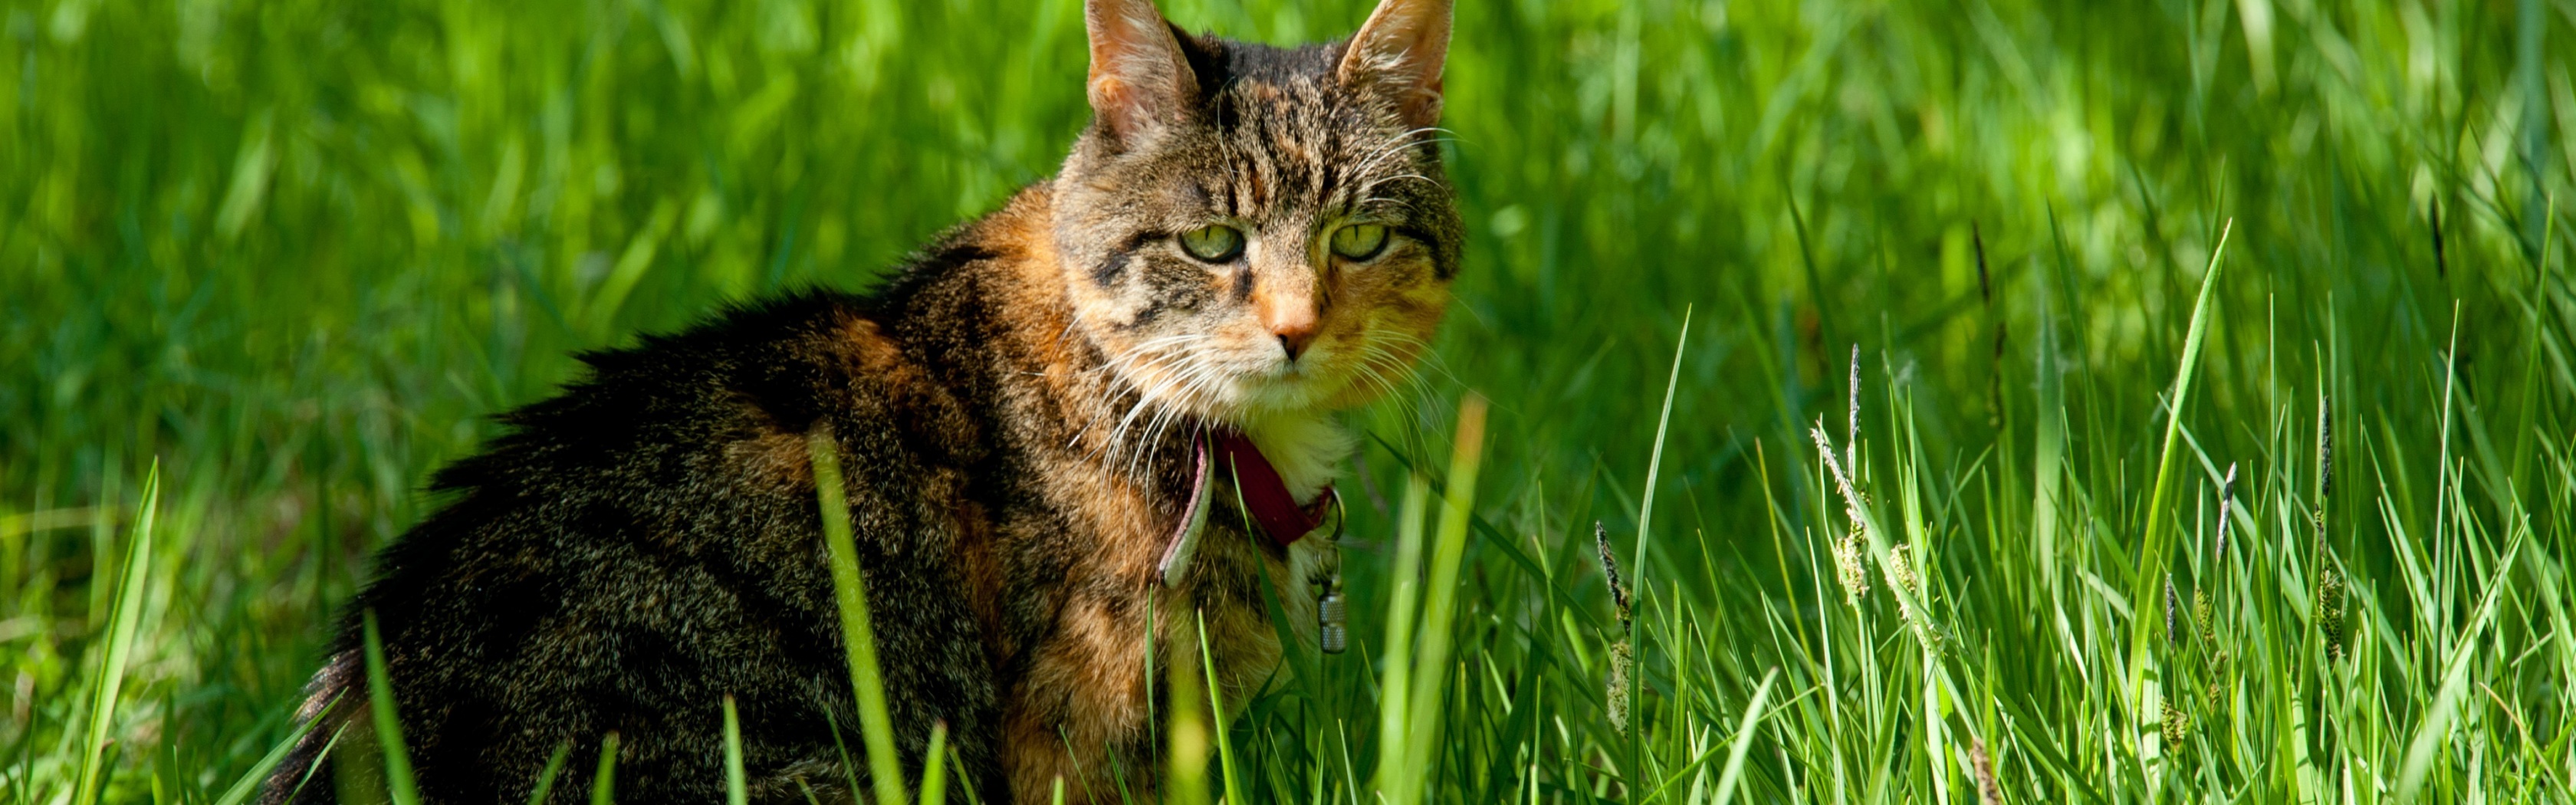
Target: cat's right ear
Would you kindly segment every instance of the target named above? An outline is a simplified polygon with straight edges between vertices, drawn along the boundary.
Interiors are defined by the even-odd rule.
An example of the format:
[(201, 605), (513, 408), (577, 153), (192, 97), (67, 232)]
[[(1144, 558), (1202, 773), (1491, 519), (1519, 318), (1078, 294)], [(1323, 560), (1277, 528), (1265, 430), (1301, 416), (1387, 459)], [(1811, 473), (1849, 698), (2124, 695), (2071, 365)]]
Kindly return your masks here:
[(1087, 97), (1102, 127), (1122, 142), (1140, 142), (1188, 119), (1190, 105), (1198, 93), (1195, 77), (1168, 23), (1149, 0), (1086, 0), (1086, 22), (1091, 48)]
[(1343, 85), (1351, 87), (1372, 87), (1394, 102), (1405, 123), (1419, 129), (1438, 125), (1443, 94), (1442, 76), (1452, 28), (1452, 0), (1383, 0), (1348, 44), (1337, 72)]

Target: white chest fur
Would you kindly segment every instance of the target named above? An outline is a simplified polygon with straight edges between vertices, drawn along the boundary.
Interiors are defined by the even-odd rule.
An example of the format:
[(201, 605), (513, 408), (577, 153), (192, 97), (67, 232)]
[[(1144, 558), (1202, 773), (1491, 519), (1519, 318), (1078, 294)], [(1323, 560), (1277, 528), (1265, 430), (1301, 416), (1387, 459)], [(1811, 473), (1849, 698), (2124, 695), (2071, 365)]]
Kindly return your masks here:
[[(1301, 504), (1311, 502), (1334, 478), (1359, 445), (1356, 438), (1338, 426), (1328, 413), (1277, 415), (1242, 423), (1245, 433), (1279, 473), (1292, 498)], [(1276, 568), (1273, 580), (1297, 640), (1311, 649), (1317, 645), (1317, 590), (1309, 584), (1328, 576), (1327, 566), (1338, 563), (1336, 544), (1328, 533), (1297, 540), (1288, 546), (1286, 566)]]
[(1278, 472), (1293, 499), (1300, 504), (1310, 502), (1321, 489), (1332, 481), (1339, 468), (1357, 448), (1357, 439), (1342, 429), (1327, 412), (1266, 415), (1241, 424), (1244, 432)]

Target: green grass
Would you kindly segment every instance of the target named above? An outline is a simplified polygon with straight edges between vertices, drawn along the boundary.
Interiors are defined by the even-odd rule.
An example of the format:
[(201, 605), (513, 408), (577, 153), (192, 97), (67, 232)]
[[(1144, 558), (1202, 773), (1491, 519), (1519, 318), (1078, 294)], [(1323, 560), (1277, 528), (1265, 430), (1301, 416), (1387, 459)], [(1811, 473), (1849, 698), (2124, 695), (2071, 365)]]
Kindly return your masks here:
[[(1447, 84), (1452, 163), (1472, 238), (1455, 308), (1417, 390), (1354, 416), (1374, 445), (1349, 476), (1351, 652), (1291, 658), (1302, 673), (1199, 742), (1202, 784), (1260, 802), (1389, 800), (1979, 803), (1989, 778), (2002, 802), (2576, 802), (2576, 545), (2576, 288), (2567, 277), (2576, 5), (2552, 2), (2334, 4), (2299, 0), (1903, 3), (1498, 0), (1462, 3)], [(494, 433), (487, 414), (540, 398), (574, 371), (568, 353), (686, 324), (723, 299), (809, 282), (859, 286), (931, 234), (1049, 173), (1083, 120), (1080, 6), (1073, 0), (605, 0), (584, 3), (12, 0), (0, 21), (0, 730), (0, 800), (68, 805), (91, 767), (103, 802), (220, 802), (285, 739), (331, 609), (361, 582), (365, 555), (426, 513), (425, 475)], [(1182, 24), (1281, 42), (1348, 32), (1366, 2), (1170, 1)], [(1466, 392), (1491, 400), (1472, 472), (1448, 468)], [(1634, 627), (1621, 626), (1597, 554), (1632, 563)], [(1611, 658), (1632, 651), (1633, 715), (1612, 716)], [(1442, 571), (1454, 532), (1456, 584), (1397, 584), (1391, 566)], [(564, 769), (559, 792), (614, 792), (587, 769)], [(1389, 741), (1388, 726), (1437, 725), (1418, 750)]]
[(807, 434), (808, 449), (835, 593), (836, 606), (854, 696), (861, 722), (873, 801), (889, 803), (910, 802), (898, 760), (867, 600), (851, 528), (838, 456), (838, 443), (828, 429), (817, 429)]

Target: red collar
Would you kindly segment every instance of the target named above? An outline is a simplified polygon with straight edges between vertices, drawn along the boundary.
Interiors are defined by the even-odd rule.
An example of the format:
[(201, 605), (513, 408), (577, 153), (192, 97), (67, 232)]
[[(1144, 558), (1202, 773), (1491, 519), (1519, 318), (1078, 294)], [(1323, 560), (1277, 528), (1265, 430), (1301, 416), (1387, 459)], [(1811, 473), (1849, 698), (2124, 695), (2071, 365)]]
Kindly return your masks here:
[(1192, 436), (1192, 485), (1181, 516), (1158, 565), (1165, 585), (1176, 586), (1185, 570), (1207, 516), (1212, 477), (1220, 467), (1233, 479), (1239, 502), (1255, 528), (1283, 549), (1321, 528), (1338, 503), (1338, 496), (1329, 484), (1310, 503), (1301, 506), (1295, 502), (1276, 469), (1250, 440), (1238, 431), (1227, 429), (1200, 432)]
[(1306, 505), (1296, 503), (1277, 470), (1252, 441), (1238, 430), (1226, 429), (1212, 432), (1217, 469), (1228, 471), (1233, 478), (1243, 507), (1250, 518), (1273, 541), (1284, 548), (1325, 524), (1334, 493), (1329, 484)]

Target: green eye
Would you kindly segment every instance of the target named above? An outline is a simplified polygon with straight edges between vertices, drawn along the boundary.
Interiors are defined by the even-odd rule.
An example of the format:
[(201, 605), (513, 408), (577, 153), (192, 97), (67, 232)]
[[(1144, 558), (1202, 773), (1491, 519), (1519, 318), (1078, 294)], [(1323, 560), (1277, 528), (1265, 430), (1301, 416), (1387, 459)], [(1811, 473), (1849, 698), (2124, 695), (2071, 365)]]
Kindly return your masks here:
[(1212, 263), (1229, 262), (1240, 256), (1243, 251), (1245, 240), (1241, 231), (1225, 225), (1211, 225), (1181, 234), (1179, 240), (1185, 251), (1195, 258)]
[(1384, 250), (1388, 242), (1386, 227), (1379, 224), (1351, 224), (1340, 228), (1333, 232), (1330, 238), (1330, 245), (1333, 252), (1343, 258), (1355, 261), (1364, 261), (1374, 258)]

